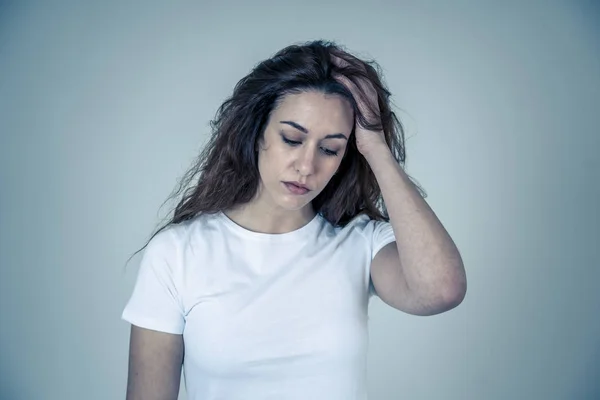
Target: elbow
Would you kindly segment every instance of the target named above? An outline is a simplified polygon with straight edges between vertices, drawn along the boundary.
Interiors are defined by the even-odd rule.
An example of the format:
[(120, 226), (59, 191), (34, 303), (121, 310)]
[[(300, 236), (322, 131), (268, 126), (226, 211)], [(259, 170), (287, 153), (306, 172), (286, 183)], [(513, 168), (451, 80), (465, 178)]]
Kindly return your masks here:
[[(412, 297), (414, 300), (415, 307), (410, 308), (407, 312), (414, 315), (425, 316), (437, 315), (451, 310), (457, 307), (464, 301), (467, 291), (467, 284), (466, 277), (463, 269), (461, 272), (449, 274), (443, 279), (429, 285), (420, 288), (419, 291), (413, 291), (413, 288), (409, 286), (408, 291), (412, 293)], [(403, 307), (398, 309), (404, 310)], [(459, 271), (462, 269), (454, 269)]]
[(467, 290), (467, 283), (466, 278), (463, 274), (461, 277), (454, 279), (449, 283), (446, 286), (442, 297), (445, 304), (445, 308), (448, 310), (452, 309), (458, 306), (462, 303), (466, 296)]
[(435, 295), (430, 296), (428, 301), (424, 299), (422, 302), (423, 306), (415, 309), (411, 309), (410, 314), (422, 316), (432, 316), (447, 312), (459, 306), (463, 301), (466, 295), (466, 282), (453, 285), (446, 285), (441, 289), (435, 290)]
[(463, 289), (457, 290), (451, 293), (453, 294), (446, 296), (445, 303), (446, 301), (446, 306), (447, 310), (450, 310), (459, 306), (463, 301), (466, 295), (466, 287)]

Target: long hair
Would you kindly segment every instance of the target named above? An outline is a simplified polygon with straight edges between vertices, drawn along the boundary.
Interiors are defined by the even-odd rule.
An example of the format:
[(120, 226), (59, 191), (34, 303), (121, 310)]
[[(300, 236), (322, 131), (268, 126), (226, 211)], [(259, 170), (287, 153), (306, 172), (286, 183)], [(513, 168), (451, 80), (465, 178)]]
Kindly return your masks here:
[[(386, 141), (395, 159), (402, 167), (405, 163), (404, 128), (391, 108), (390, 101), (391, 94), (382, 82), (380, 68), (375, 61), (364, 61), (352, 55), (339, 45), (329, 41), (317, 40), (305, 43), (291, 45), (279, 51), (272, 57), (261, 62), (236, 84), (232, 94), (218, 109), (215, 117), (210, 123), (212, 134), (198, 158), (180, 180), (178, 186), (167, 200), (178, 199), (177, 204), (168, 219), (134, 255), (145, 248), (155, 235), (169, 226), (191, 219), (203, 213), (213, 214), (252, 201), (259, 187), (258, 154), (256, 148), (262, 137), (271, 113), (286, 95), (311, 91), (339, 95), (349, 101), (360, 124), (365, 128), (384, 132)], [(367, 214), (371, 219), (389, 221), (389, 217), (376, 179), (366, 160), (357, 149), (353, 127), (346, 150), (337, 172), (324, 189), (312, 202), (313, 209), (335, 226), (343, 226), (359, 214)], [(350, 91), (334, 77), (340, 74), (357, 84), (363, 78), (370, 81), (377, 93), (380, 118), (370, 122), (360, 111)], [(415, 183), (421, 195), (426, 198), (425, 192)], [(358, 84), (361, 97), (367, 97)]]

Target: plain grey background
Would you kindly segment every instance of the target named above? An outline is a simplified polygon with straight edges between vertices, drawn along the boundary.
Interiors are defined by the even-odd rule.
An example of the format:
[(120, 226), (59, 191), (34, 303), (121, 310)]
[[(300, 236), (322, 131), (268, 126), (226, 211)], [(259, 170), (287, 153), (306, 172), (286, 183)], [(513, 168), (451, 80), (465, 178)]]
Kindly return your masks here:
[(0, 399), (119, 399), (125, 394), (129, 326), (119, 318), (137, 273), (138, 256), (124, 270), (124, 262), (146, 239), (169, 208), (159, 209), (206, 139), (215, 110), (252, 66), (288, 44), (319, 38), (338, 41), (356, 54), (379, 61), (407, 133), (407, 171), (428, 191), (427, 199), (460, 248), (468, 274), (468, 294), (461, 307), (436, 317), (418, 317), (402, 314), (374, 298), (370, 308), (369, 398), (374, 399), (600, 399), (600, 156), (600, 5), (594, 1), (307, 1), (124, 2), (0, 2)]

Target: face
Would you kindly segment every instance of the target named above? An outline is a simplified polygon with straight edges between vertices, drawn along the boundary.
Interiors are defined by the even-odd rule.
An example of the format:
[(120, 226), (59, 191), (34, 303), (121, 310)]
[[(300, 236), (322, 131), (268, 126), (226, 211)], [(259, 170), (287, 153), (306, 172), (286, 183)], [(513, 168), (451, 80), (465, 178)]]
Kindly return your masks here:
[[(258, 148), (258, 166), (261, 179), (257, 201), (263, 202), (266, 207), (284, 210), (299, 210), (310, 205), (311, 201), (324, 189), (340, 165), (345, 152), (353, 125), (353, 111), (347, 100), (335, 95), (328, 95), (318, 92), (307, 92), (285, 96), (276, 109), (272, 112), (264, 133), (263, 141)], [(285, 182), (296, 182), (307, 187), (309, 191), (305, 193), (296, 189)]]

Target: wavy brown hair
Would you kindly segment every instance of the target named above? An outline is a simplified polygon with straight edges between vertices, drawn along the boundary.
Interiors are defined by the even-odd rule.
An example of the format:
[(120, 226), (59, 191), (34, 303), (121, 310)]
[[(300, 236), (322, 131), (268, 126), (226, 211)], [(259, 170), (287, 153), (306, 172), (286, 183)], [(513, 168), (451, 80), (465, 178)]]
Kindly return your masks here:
[[(384, 131), (386, 141), (396, 161), (403, 166), (405, 162), (404, 128), (391, 108), (391, 94), (382, 81), (380, 68), (374, 60), (363, 61), (333, 42), (318, 40), (300, 44), (291, 45), (279, 51), (272, 57), (259, 63), (235, 87), (231, 96), (218, 108), (215, 118), (210, 123), (212, 134), (198, 158), (181, 179), (178, 186), (167, 200), (178, 199), (177, 205), (167, 220), (134, 255), (145, 248), (153, 237), (168, 226), (192, 219), (202, 213), (216, 213), (250, 201), (254, 198), (259, 186), (258, 155), (256, 147), (262, 138), (271, 113), (286, 95), (314, 91), (341, 96), (349, 101), (360, 124), (368, 129)], [(390, 221), (376, 179), (366, 160), (357, 149), (353, 128), (348, 145), (338, 170), (324, 189), (312, 202), (313, 209), (335, 226), (343, 226), (356, 216), (363, 213), (376, 220)], [(373, 86), (377, 93), (380, 118), (376, 122), (366, 120), (349, 90), (335, 78), (339, 73), (356, 84), (362, 79), (367, 79)], [(426, 197), (425, 192), (415, 183), (422, 196)]]

